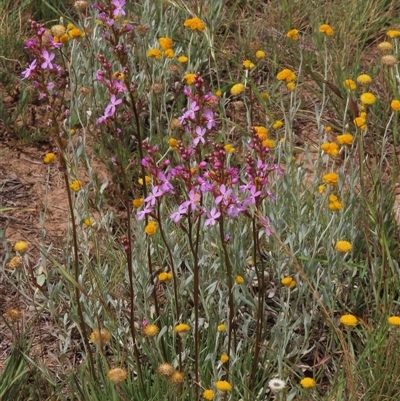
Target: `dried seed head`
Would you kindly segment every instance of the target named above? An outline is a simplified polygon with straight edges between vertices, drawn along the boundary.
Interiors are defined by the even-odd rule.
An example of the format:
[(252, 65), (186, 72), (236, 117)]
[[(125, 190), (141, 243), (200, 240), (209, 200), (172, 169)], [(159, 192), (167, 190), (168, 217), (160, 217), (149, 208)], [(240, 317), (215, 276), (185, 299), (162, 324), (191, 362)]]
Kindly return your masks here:
[(19, 309), (13, 308), (8, 308), (5, 312), (4, 316), (5, 316), (7, 320), (11, 322), (15, 322), (21, 319), (22, 315), (21, 311)]
[(163, 363), (158, 366), (157, 371), (164, 376), (168, 377), (172, 375), (174, 373), (174, 369), (172, 365), (168, 363)]
[(382, 64), (389, 66), (393, 66), (398, 63), (398, 61), (396, 57), (392, 55), (383, 55), (381, 59)]

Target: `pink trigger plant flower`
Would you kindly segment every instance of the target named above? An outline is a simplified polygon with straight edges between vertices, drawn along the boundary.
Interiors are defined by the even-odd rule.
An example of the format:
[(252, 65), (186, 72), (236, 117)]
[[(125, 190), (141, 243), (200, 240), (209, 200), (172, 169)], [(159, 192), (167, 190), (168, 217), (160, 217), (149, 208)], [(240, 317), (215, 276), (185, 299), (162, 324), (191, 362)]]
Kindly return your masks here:
[(52, 61), (55, 57), (55, 55), (54, 53), (50, 53), (46, 50), (43, 50), (42, 52), (42, 56), (44, 61), (42, 62), (41, 67), (43, 69), (53, 69), (54, 65), (53, 67)]
[(112, 0), (112, 3), (115, 8), (113, 12), (113, 15), (116, 17), (120, 17), (126, 15), (126, 13), (123, 8), (125, 6), (126, 0)]
[(35, 59), (34, 59), (27, 69), (25, 69), (22, 73), (23, 79), (31, 78), (33, 74), (33, 73), (36, 69), (37, 64), (37, 60)]

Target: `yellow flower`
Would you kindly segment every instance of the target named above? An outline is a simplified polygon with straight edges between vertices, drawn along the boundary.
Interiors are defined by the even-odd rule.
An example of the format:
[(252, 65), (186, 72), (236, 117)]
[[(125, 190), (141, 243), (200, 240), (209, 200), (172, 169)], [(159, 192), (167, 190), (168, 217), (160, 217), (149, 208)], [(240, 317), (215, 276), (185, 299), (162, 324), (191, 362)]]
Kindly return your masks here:
[(262, 141), (262, 145), (267, 148), (271, 149), (275, 148), (275, 141), (271, 139), (266, 139)]
[(69, 42), (70, 38), (68, 35), (69, 34), (64, 33), (66, 34), (63, 34), (63, 35), (59, 37), (59, 42), (63, 43), (64, 44)]
[(12, 270), (17, 269), (22, 266), (23, 262), (23, 258), (20, 256), (14, 256), (10, 261), (9, 263), (8, 261), (7, 267)]
[(372, 93), (366, 92), (367, 93), (363, 93), (360, 97), (360, 99), (363, 104), (370, 105), (374, 104), (376, 102), (376, 98)]
[(354, 315), (350, 314), (345, 314), (340, 317), (340, 323), (341, 323), (346, 326), (351, 326), (353, 327), (357, 325), (358, 324), (358, 320)]
[(386, 41), (379, 43), (377, 46), (379, 50), (384, 51), (389, 51), (393, 49), (393, 47), (392, 43)]
[(209, 390), (205, 390), (202, 395), (203, 398), (210, 401), (213, 400), (215, 395), (213, 390), (207, 389)]
[(183, 63), (181, 64), (186, 63), (188, 62), (188, 57), (187, 57), (183, 55), (182, 55), (178, 57), (178, 62)]
[(398, 30), (390, 30), (386, 32), (387, 36), (393, 39), (395, 38), (399, 38), (400, 36), (400, 31)]
[(199, 18), (195, 17), (196, 18), (191, 18), (184, 21), (184, 26), (189, 28), (193, 31), (197, 30), (198, 31), (202, 31), (205, 29), (205, 25), (204, 24)]
[(167, 37), (162, 37), (158, 39), (158, 42), (161, 48), (165, 51), (172, 48), (173, 46), (173, 42), (171, 38)]
[(174, 138), (170, 138), (168, 141), (168, 143), (171, 149), (176, 150), (178, 149), (178, 141)]
[(400, 109), (400, 100), (395, 100), (397, 99), (393, 100), (392, 99), (391, 106), (392, 110), (395, 111), (399, 111)]
[(196, 74), (190, 73), (184, 76), (185, 79), (187, 84), (190, 85), (194, 83), (195, 81)]
[(338, 174), (336, 173), (328, 173), (323, 176), (323, 180), (326, 184), (330, 185), (335, 186), (338, 184)]
[(319, 32), (320, 32), (329, 36), (332, 36), (334, 32), (331, 26), (327, 24), (322, 24), (319, 28)]
[(342, 209), (343, 207), (342, 201), (341, 203), (336, 195), (330, 195), (329, 198), (329, 202), (330, 202), (328, 206), (331, 211), (338, 211)]
[(230, 144), (226, 144), (224, 147), (224, 150), (228, 153), (233, 153), (235, 152), (235, 148)]
[(74, 136), (76, 132), (76, 130), (74, 129), (70, 129), (69, 132), (71, 136)]
[(336, 138), (339, 143), (339, 144), (344, 145), (351, 145), (353, 142), (353, 137), (352, 135), (348, 133), (345, 133), (341, 135), (336, 136), (338, 137)]
[(296, 285), (296, 281), (291, 277), (284, 277), (281, 281), (282, 285), (289, 288), (294, 288)]
[(168, 58), (173, 58), (175, 57), (175, 53), (173, 49), (167, 49), (166, 51), (165, 49), (164, 56)]
[(366, 120), (364, 117), (360, 116), (358, 117), (356, 117), (353, 121), (356, 127), (362, 129), (360, 130), (365, 130), (367, 129)]
[(105, 329), (100, 329), (100, 332), (99, 330), (95, 330), (91, 333), (90, 337), (90, 341), (93, 343), (101, 344), (105, 343), (109, 341), (111, 337), (111, 335), (109, 331)]
[(303, 388), (307, 389), (315, 387), (316, 383), (314, 379), (308, 377), (304, 377), (300, 382), (300, 384)]
[[(145, 178), (145, 182), (147, 186), (151, 181), (151, 178), (150, 177), (146, 175)], [(142, 185), (143, 185), (143, 179), (141, 178), (139, 178), (138, 181), (139, 184)]]
[(143, 333), (145, 336), (152, 337), (156, 336), (158, 334), (159, 330), (158, 326), (154, 324), (147, 324), (143, 329)]
[(146, 225), (145, 230), (146, 234), (150, 235), (154, 235), (156, 233), (157, 229), (157, 222), (153, 221), (148, 221), (150, 222)]
[(222, 91), (221, 90), (217, 90), (215, 93), (215, 97), (216, 95), (219, 99), (222, 95)]
[(282, 127), (283, 126), (283, 122), (280, 120), (276, 120), (272, 126), (273, 129), (278, 129)]
[(239, 285), (244, 283), (244, 279), (241, 275), (237, 275), (235, 279), (236, 284), (238, 284)]
[(240, 83), (236, 84), (231, 87), (231, 94), (234, 96), (236, 96), (242, 93), (245, 89), (245, 88), (244, 84)]
[(287, 38), (292, 39), (290, 40), (297, 41), (299, 38), (299, 34), (298, 36), (299, 31), (296, 29), (292, 29), (286, 34)]
[(268, 138), (268, 132), (267, 128), (266, 128), (262, 126), (255, 126), (252, 128), (254, 128), (256, 132), (258, 137), (262, 140), (264, 140)]
[(128, 376), (128, 374), (126, 370), (121, 368), (114, 368), (110, 370), (107, 375), (111, 381), (117, 384), (122, 382), (126, 380)]
[(250, 61), (251, 60), (245, 59), (247, 60), (244, 60), (242, 64), (244, 68), (250, 70), (255, 68), (255, 64)]
[(189, 331), (190, 330), (190, 326), (186, 324), (182, 323), (178, 325), (174, 329), (176, 333), (185, 333)]
[(144, 198), (135, 198), (137, 199), (133, 199), (132, 203), (135, 208), (140, 208), (144, 202)]
[(228, 355), (224, 353), (224, 354), (221, 355), (220, 360), (222, 363), (225, 363), (229, 360), (229, 356)]
[(168, 378), (172, 383), (177, 384), (183, 383), (184, 379), (184, 374), (180, 372), (177, 371), (171, 374)]
[(261, 97), (265, 100), (266, 100), (270, 97), (268, 93), (267, 92), (263, 92), (261, 95)]
[(160, 50), (155, 48), (153, 48), (147, 51), (147, 57), (151, 58), (160, 59), (162, 58), (162, 54)]
[(322, 194), (326, 191), (326, 186), (324, 185), (319, 185), (318, 188), (319, 193)]
[(330, 126), (326, 126), (325, 128), (325, 132), (327, 132), (328, 133), (332, 131), (332, 127)]
[(165, 282), (163, 281), (168, 281), (172, 280), (173, 276), (173, 274), (169, 272), (161, 272), (158, 276), (159, 281)]
[(282, 81), (286, 81), (288, 83), (295, 81), (296, 79), (297, 78), (295, 73), (289, 69), (284, 69), (278, 73), (277, 76), (276, 76), (278, 80)]
[(85, 36), (83, 32), (79, 29), (78, 28), (74, 28), (68, 31), (68, 35), (73, 39), (77, 38), (81, 38)]
[(85, 226), (89, 227), (93, 226), (94, 222), (91, 218), (85, 218), (83, 222)]
[(326, 142), (328, 143), (324, 143), (321, 145), (321, 149), (326, 153), (334, 157), (337, 157), (339, 153), (339, 145), (333, 142)]
[(25, 241), (19, 241), (15, 243), (14, 247), (14, 251), (20, 253), (18, 254), (23, 254), (27, 251), (29, 246), (27, 242)]
[(400, 326), (400, 316), (392, 316), (388, 318), (388, 323), (391, 324), (389, 325)]
[(217, 389), (221, 391), (230, 391), (232, 388), (231, 384), (229, 382), (225, 381), (217, 381), (216, 384), (215, 383)]
[(351, 91), (354, 91), (356, 88), (357, 87), (355, 82), (351, 79), (346, 79), (343, 84), (344, 84), (345, 87)]
[(82, 187), (82, 182), (79, 180), (74, 180), (70, 185), (70, 189), (71, 189), (76, 192), (80, 191)]
[(218, 332), (222, 332), (226, 330), (226, 325), (222, 323), (223, 324), (218, 325), (217, 330)]
[(292, 82), (291, 82), (286, 85), (287, 89), (291, 91), (295, 91), (296, 87), (296, 85)]
[(44, 156), (43, 161), (46, 164), (48, 164), (54, 161), (56, 157), (57, 156), (53, 153), (48, 153)]
[(362, 74), (357, 77), (357, 82), (362, 85), (366, 85), (372, 82), (372, 78), (368, 75), (366, 74)]
[(172, 365), (168, 363), (163, 363), (158, 366), (157, 371), (164, 376), (168, 377), (172, 375), (174, 373), (174, 369)]
[(14, 323), (22, 318), (22, 314), (20, 310), (15, 308), (9, 308), (5, 311), (4, 315), (7, 320)]
[(336, 250), (342, 253), (346, 253), (351, 251), (352, 250), (352, 246), (350, 242), (343, 240), (339, 241), (337, 241), (336, 246), (335, 245)]
[(257, 59), (261, 59), (265, 57), (265, 55), (266, 55), (264, 51), (260, 50), (258, 50), (255, 54), (255, 55)]

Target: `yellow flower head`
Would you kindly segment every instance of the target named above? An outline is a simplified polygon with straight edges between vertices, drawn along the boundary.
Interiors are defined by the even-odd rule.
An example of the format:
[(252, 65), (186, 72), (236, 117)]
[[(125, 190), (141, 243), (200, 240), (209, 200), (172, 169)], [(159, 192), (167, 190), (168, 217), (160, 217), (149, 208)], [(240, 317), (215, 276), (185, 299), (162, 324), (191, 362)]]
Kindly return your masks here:
[(163, 282), (172, 280), (173, 276), (173, 274), (169, 272), (161, 272), (158, 276), (159, 281)]
[(366, 85), (371, 83), (372, 82), (372, 78), (367, 74), (362, 74), (357, 77), (357, 82), (362, 85)]
[[(146, 175), (145, 178), (145, 182), (147, 186), (151, 181), (151, 177), (150, 177)], [(139, 177), (138, 182), (141, 185), (143, 185), (143, 180), (144, 179), (140, 178)]]
[(278, 129), (282, 127), (283, 126), (283, 122), (280, 120), (276, 120), (272, 126), (273, 129)]
[(172, 375), (174, 373), (174, 369), (172, 365), (168, 363), (163, 363), (158, 366), (157, 371), (164, 376), (168, 377)]
[(205, 389), (202, 395), (203, 398), (210, 401), (213, 400), (215, 395), (213, 390), (209, 389), (206, 390)]
[(215, 93), (215, 97), (216, 95), (219, 99), (222, 95), (222, 91), (221, 90), (217, 90)]
[(77, 28), (74, 28), (68, 31), (68, 35), (73, 39), (81, 38), (85, 36), (84, 34), (81, 30)]
[(184, 379), (184, 374), (181, 372), (175, 371), (177, 372), (171, 373), (173, 374), (168, 377), (168, 380), (175, 384), (178, 384), (183, 383)]
[(319, 32), (320, 32), (328, 36), (332, 36), (334, 33), (334, 32), (331, 26), (327, 24), (322, 24), (319, 28)]
[(146, 234), (150, 235), (154, 235), (156, 233), (157, 229), (157, 222), (153, 221), (149, 221), (145, 228), (145, 230)]
[(23, 254), (27, 251), (29, 246), (27, 242), (25, 241), (19, 241), (15, 243), (14, 247), (14, 251), (20, 253), (18, 254)]
[(144, 201), (144, 198), (135, 198), (137, 199), (133, 199), (132, 203), (135, 208), (139, 208), (143, 205)]
[(143, 329), (143, 334), (148, 337), (153, 337), (157, 335), (159, 331), (159, 329), (157, 325), (153, 324), (147, 324)]
[(360, 96), (360, 98), (361, 102), (366, 105), (373, 105), (376, 101), (376, 97), (372, 93), (366, 92)]
[(326, 184), (330, 185), (335, 186), (338, 184), (338, 178), (339, 178), (337, 173), (328, 173), (323, 176), (323, 180)]
[(341, 203), (336, 195), (330, 195), (329, 198), (329, 202), (330, 202), (328, 206), (331, 211), (338, 211), (342, 209), (343, 207), (342, 201)]
[(299, 38), (299, 34), (298, 36), (299, 31), (296, 29), (292, 29), (286, 34), (287, 38), (292, 39), (290, 40), (297, 41)]
[(114, 368), (109, 371), (107, 375), (111, 381), (117, 384), (122, 382), (126, 380), (128, 376), (128, 374), (126, 370), (121, 368)]
[(365, 130), (367, 129), (366, 120), (364, 117), (360, 116), (358, 117), (356, 117), (353, 121), (356, 127), (362, 129), (360, 130)]
[(336, 250), (342, 253), (346, 253), (351, 251), (352, 250), (352, 246), (350, 242), (343, 240), (339, 241), (338, 240), (335, 246)]
[(319, 193), (322, 194), (326, 191), (326, 186), (324, 185), (319, 185), (318, 188)]
[(394, 111), (399, 111), (400, 109), (400, 100), (392, 100), (391, 105), (391, 109)]
[(174, 138), (170, 138), (168, 141), (168, 143), (171, 149), (176, 150), (178, 149), (178, 140), (177, 140)]
[(21, 267), (23, 263), (23, 258), (20, 256), (15, 256), (8, 262), (7, 267), (12, 270), (17, 269)]
[(95, 330), (91, 333), (90, 337), (90, 341), (93, 343), (101, 344), (105, 343), (109, 341), (111, 337), (111, 335), (109, 331), (105, 329), (100, 329), (100, 332), (99, 330)]
[(224, 354), (221, 355), (220, 360), (222, 363), (225, 363), (229, 360), (229, 356), (228, 355), (224, 353)]
[(271, 149), (275, 148), (275, 144), (276, 145), (274, 140), (270, 139), (266, 139), (262, 141), (262, 145), (267, 148)]
[(83, 222), (85, 226), (89, 227), (93, 226), (94, 222), (91, 218), (85, 218)]
[(231, 87), (231, 94), (234, 96), (236, 96), (244, 92), (245, 88), (244, 84), (240, 83), (236, 84)]
[(314, 379), (308, 377), (304, 377), (300, 382), (300, 384), (303, 388), (308, 389), (315, 387), (316, 383)]
[(179, 56), (177, 60), (179, 60), (177, 61), (183, 64), (188, 62), (188, 57), (183, 55)]
[(350, 314), (345, 314), (340, 317), (340, 323), (341, 323), (346, 326), (351, 326), (353, 327), (357, 325), (358, 324), (358, 320), (354, 315)]
[(281, 281), (282, 285), (289, 288), (294, 288), (296, 285), (296, 281), (291, 277), (284, 277)]
[(351, 79), (346, 79), (343, 84), (344, 84), (344, 85), (348, 90), (353, 91), (357, 88), (355, 87), (357, 87), (355, 82)]
[(224, 149), (227, 153), (231, 153), (231, 154), (235, 152), (235, 148), (230, 144), (226, 144), (224, 147)]
[(295, 91), (296, 87), (296, 85), (292, 82), (288, 82), (286, 86), (288, 90), (293, 91)]
[(164, 51), (164, 56), (167, 58), (173, 58), (175, 57), (175, 53), (173, 49), (168, 49)]
[(176, 333), (186, 333), (190, 330), (190, 326), (186, 324), (182, 323), (180, 324), (179, 324), (174, 328), (176, 329), (174, 329)]
[(247, 60), (244, 60), (242, 64), (244, 68), (245, 69), (250, 70), (255, 68), (255, 64), (250, 61), (251, 60), (245, 59)]
[(270, 96), (269, 95), (267, 92), (263, 92), (261, 95), (262, 99), (266, 100), (269, 99)]
[(276, 76), (279, 81), (285, 81), (288, 83), (295, 81), (297, 78), (295, 73), (289, 69), (284, 69), (278, 73), (277, 76)]
[(400, 30), (388, 30), (386, 34), (387, 34), (387, 36), (393, 39), (398, 38), (400, 37)]
[(153, 48), (147, 51), (147, 57), (151, 58), (160, 59), (162, 58), (162, 53), (159, 49)]
[(388, 323), (391, 324), (389, 325), (400, 326), (400, 316), (392, 316), (388, 318)]
[(326, 153), (334, 157), (337, 157), (339, 153), (339, 145), (333, 142), (326, 142), (328, 143), (324, 143), (321, 145), (321, 149)]
[(258, 50), (255, 54), (255, 55), (257, 59), (261, 59), (265, 57), (266, 55), (264, 51), (260, 50)]
[(393, 47), (392, 43), (385, 41), (383, 42), (382, 42), (377, 45), (378, 49), (384, 52), (385, 51), (390, 51), (394, 48)]
[(239, 285), (244, 283), (244, 279), (241, 275), (237, 275), (235, 279), (236, 284), (238, 284)]
[(205, 25), (204, 24), (199, 18), (195, 17), (196, 18), (191, 18), (184, 21), (184, 26), (189, 28), (193, 31), (197, 30), (198, 31), (202, 31), (205, 29)]
[(218, 325), (217, 330), (218, 332), (222, 332), (226, 330), (226, 325), (222, 323), (223, 324)]
[(161, 48), (165, 51), (172, 48), (173, 46), (173, 42), (171, 38), (167, 37), (162, 37), (158, 39), (158, 42)]
[(264, 140), (268, 138), (268, 132), (267, 128), (266, 128), (262, 126), (255, 126), (252, 128), (254, 128), (256, 132), (258, 137), (262, 140)]
[(229, 382), (225, 381), (217, 381), (215, 385), (216, 385), (216, 388), (220, 391), (230, 391), (232, 388), (231, 384)]
[(195, 81), (196, 74), (190, 73), (184, 76), (185, 79), (187, 84), (190, 85), (194, 83)]
[(82, 182), (79, 180), (74, 180), (70, 185), (70, 189), (74, 191), (75, 192), (79, 192), (81, 190), (82, 186)]
[(353, 142), (353, 137), (352, 135), (348, 133), (345, 133), (341, 135), (336, 136), (338, 137), (336, 138), (340, 145), (351, 145)]
[(52, 163), (55, 160), (56, 156), (54, 153), (48, 153), (44, 156), (43, 161), (46, 164)]

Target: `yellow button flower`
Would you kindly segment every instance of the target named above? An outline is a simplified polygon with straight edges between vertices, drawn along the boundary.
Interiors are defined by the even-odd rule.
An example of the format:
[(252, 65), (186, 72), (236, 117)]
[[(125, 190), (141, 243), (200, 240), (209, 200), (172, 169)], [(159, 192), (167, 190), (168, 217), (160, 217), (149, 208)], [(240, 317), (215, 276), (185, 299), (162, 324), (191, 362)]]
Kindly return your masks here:
[(157, 229), (157, 222), (153, 221), (148, 221), (150, 222), (146, 225), (145, 230), (146, 234), (150, 235), (154, 235), (156, 233)]
[(326, 35), (331, 36), (335, 33), (334, 32), (331, 26), (327, 24), (322, 24), (319, 28), (319, 32), (320, 32)]
[(231, 89), (231, 94), (234, 96), (236, 96), (244, 92), (245, 88), (244, 84), (240, 83), (233, 85)]
[(388, 323), (391, 324), (389, 325), (400, 326), (400, 316), (392, 316), (388, 318)]
[(339, 144), (344, 145), (351, 145), (353, 142), (353, 137), (352, 135), (348, 133), (345, 133), (341, 135), (336, 136), (338, 137), (336, 138), (339, 143)]
[(339, 153), (339, 145), (333, 142), (326, 142), (328, 143), (324, 143), (321, 145), (321, 149), (326, 153), (334, 157), (337, 157)]
[(203, 398), (210, 401), (214, 399), (215, 394), (213, 390), (209, 389), (206, 390), (205, 389), (202, 395)]
[(284, 277), (281, 281), (282, 285), (289, 288), (294, 288), (296, 285), (296, 281), (291, 277)]
[(350, 314), (345, 314), (340, 317), (340, 321), (343, 325), (348, 326), (354, 327), (355, 326), (358, 324), (358, 320), (354, 315)]
[(352, 246), (350, 242), (343, 240), (339, 241), (337, 241), (336, 246), (335, 245), (336, 250), (342, 253), (346, 253), (351, 251), (352, 250)]
[(27, 242), (25, 241), (19, 241), (15, 243), (13, 248), (15, 252), (18, 252), (19, 254), (23, 254), (27, 251), (29, 246)]
[(71, 189), (76, 192), (79, 192), (81, 190), (82, 186), (82, 182), (79, 180), (74, 180), (70, 185), (70, 189)]
[(174, 329), (176, 333), (185, 333), (189, 331), (190, 330), (190, 326), (186, 324), (182, 323), (178, 325)]
[(367, 74), (362, 74), (357, 77), (357, 82), (362, 85), (366, 85), (371, 83), (372, 82), (372, 78)]
[(188, 57), (187, 57), (183, 55), (182, 55), (178, 57), (178, 62), (182, 63), (183, 64), (188, 62)]
[(376, 101), (377, 100), (375, 96), (375, 95), (371, 94), (373, 93), (365, 92), (367, 93), (363, 93), (360, 97), (361, 102), (364, 104), (369, 105), (373, 105)]
[(159, 49), (153, 48), (147, 51), (147, 57), (151, 58), (160, 59), (162, 58), (162, 53)]
[(356, 88), (357, 87), (355, 82), (351, 79), (346, 79), (343, 84), (344, 84), (345, 87), (351, 91), (354, 91)]
[(196, 74), (190, 73), (188, 75), (187, 73), (184, 77), (186, 81), (187, 85), (190, 85), (194, 83), (195, 81)]
[(296, 29), (291, 29), (287, 34), (286, 36), (290, 39), (294, 41), (297, 41), (299, 38), (299, 34), (298, 36), (299, 31)]
[(195, 17), (196, 18), (191, 18), (184, 21), (184, 26), (189, 28), (193, 31), (202, 31), (205, 29), (205, 25), (204, 24), (199, 18)]
[(236, 284), (238, 284), (239, 285), (244, 283), (244, 278), (242, 276), (238, 275), (237, 275), (235, 279)]
[(161, 48), (165, 51), (172, 48), (173, 46), (173, 42), (171, 38), (167, 37), (162, 37), (158, 39), (159, 44)]
[(48, 153), (44, 156), (43, 161), (46, 164), (52, 163), (55, 160), (56, 156), (54, 153)]
[(230, 391), (232, 388), (231, 384), (229, 382), (225, 381), (217, 381), (216, 384), (215, 383), (217, 389), (221, 391)]
[(395, 100), (397, 99), (393, 100), (392, 99), (391, 106), (392, 110), (395, 111), (400, 111), (400, 100)]
[(261, 59), (265, 57), (266, 55), (264, 51), (260, 50), (258, 50), (255, 54), (255, 55), (257, 59)]
[(303, 388), (308, 389), (315, 387), (316, 383), (314, 379), (307, 377), (305, 378), (303, 378), (300, 382), (300, 384)]
[(133, 200), (132, 203), (135, 208), (139, 208), (143, 205), (144, 201), (144, 198), (137, 198)]
[(223, 324), (218, 325), (217, 330), (218, 332), (222, 332), (226, 330), (226, 325), (222, 323)]
[(159, 331), (159, 329), (157, 325), (153, 324), (147, 324), (143, 329), (143, 334), (148, 337), (153, 337), (157, 335)]
[(325, 174), (323, 177), (324, 182), (329, 185), (336, 186), (338, 183), (338, 178), (339, 178), (337, 173), (327, 173), (329, 174)]

